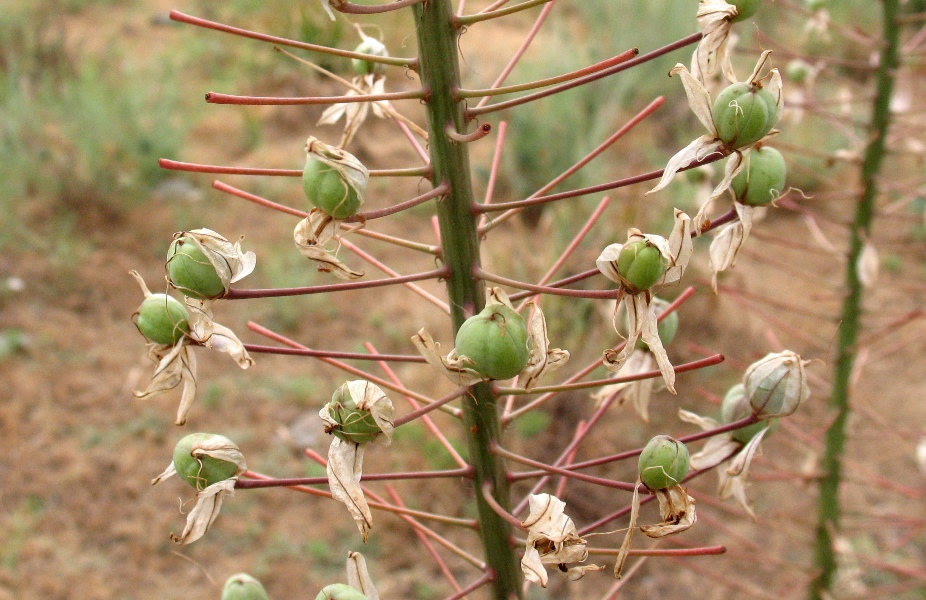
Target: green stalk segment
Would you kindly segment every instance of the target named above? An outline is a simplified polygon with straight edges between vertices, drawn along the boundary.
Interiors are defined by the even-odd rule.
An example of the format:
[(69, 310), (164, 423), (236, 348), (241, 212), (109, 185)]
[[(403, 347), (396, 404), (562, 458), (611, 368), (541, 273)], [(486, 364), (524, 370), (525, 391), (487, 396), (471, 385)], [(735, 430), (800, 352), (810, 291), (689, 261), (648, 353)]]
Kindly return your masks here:
[[(457, 331), (467, 317), (482, 310), (485, 300), (484, 284), (473, 277), (473, 269), (479, 266), (479, 240), (470, 175), (467, 144), (451, 141), (444, 132), (449, 123), (459, 132), (465, 132), (467, 123), (463, 103), (453, 100), (453, 90), (460, 88), (460, 73), (457, 49), (457, 32), (452, 23), (453, 14), (450, 0), (429, 0), (413, 7), (419, 49), (420, 73), (423, 86), (428, 90), (427, 107), (432, 179), (435, 186), (447, 181), (451, 189), (437, 204), (443, 257), (451, 272), (447, 282), (453, 330)], [(482, 482), (491, 482), (494, 498), (505, 510), (510, 510), (509, 488), (504, 462), (488, 450), (491, 444), (500, 440), (501, 432), (496, 397), (487, 383), (472, 386), (462, 405), (471, 461), (475, 470), (473, 485), (478, 512), (479, 528), (487, 562), (493, 570), (495, 579), (491, 596), (497, 600), (509, 600), (522, 597), (520, 590), (521, 577), (518, 561), (511, 543), (512, 528), (482, 498)]]
[(890, 112), (889, 108), (898, 61), (899, 27), (897, 23), (898, 0), (883, 0), (883, 48), (876, 76), (876, 96), (873, 104), (869, 140), (862, 166), (862, 179), (863, 191), (857, 203), (845, 275), (846, 295), (842, 309), (830, 404), (837, 412), (836, 418), (826, 432), (826, 446), (822, 464), (824, 475), (821, 479), (816, 536), (815, 563), (821, 574), (811, 583), (809, 597), (813, 600), (827, 598), (837, 569), (836, 558), (833, 547), (833, 538), (840, 530), (840, 507), (839, 490), (841, 479), (841, 461), (846, 439), (846, 425), (850, 410), (850, 381), (856, 356), (863, 290), (856, 268), (865, 241), (870, 235), (876, 198), (878, 194), (878, 180), (885, 152), (885, 142), (888, 131)]

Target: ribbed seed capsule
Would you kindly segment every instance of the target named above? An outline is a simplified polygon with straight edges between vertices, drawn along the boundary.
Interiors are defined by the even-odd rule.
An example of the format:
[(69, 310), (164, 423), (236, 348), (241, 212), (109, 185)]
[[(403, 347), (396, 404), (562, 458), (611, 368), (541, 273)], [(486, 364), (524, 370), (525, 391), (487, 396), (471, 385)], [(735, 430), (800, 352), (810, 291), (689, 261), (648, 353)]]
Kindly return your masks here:
[[(729, 390), (724, 398), (721, 408), (721, 423), (728, 424), (750, 416), (753, 412), (743, 384), (736, 384)], [(757, 433), (768, 427), (770, 431), (765, 436), (770, 435), (777, 428), (778, 422), (776, 418), (770, 422), (762, 421), (734, 430), (731, 434), (734, 439), (746, 445)]]
[(761, 0), (726, 0), (727, 3), (737, 7), (737, 16), (732, 19), (732, 22), (738, 22), (751, 17), (757, 12), (761, 4)]
[(655, 247), (642, 240), (636, 240), (623, 245), (619, 254), (616, 267), (618, 272), (633, 293), (644, 291), (653, 286), (663, 275), (666, 271), (667, 267), (659, 250)]
[(224, 284), (216, 269), (199, 247), (189, 238), (182, 236), (174, 240), (170, 245), (167, 256), (167, 269), (169, 279), (172, 285), (186, 295), (196, 299), (212, 299), (221, 297), (225, 292)]
[(455, 343), (457, 356), (465, 356), (473, 362), (472, 368), (480, 374), (488, 378), (502, 380), (514, 377), (526, 366), (530, 356), (527, 330), (524, 320), (517, 312), (502, 304), (493, 304), (487, 306), (478, 314), (471, 317), (464, 322), (456, 334)]
[(734, 177), (731, 183), (731, 188), (737, 200), (742, 203), (751, 206), (762, 206), (768, 204), (780, 196), (784, 188), (787, 170), (784, 158), (778, 150), (767, 146), (755, 148), (749, 153), (746, 166)]
[(754, 412), (763, 418), (786, 416), (794, 412), (800, 404), (808, 398), (810, 393), (804, 368), (804, 361), (796, 354), (790, 351), (770, 354), (750, 366), (744, 374), (743, 381), (746, 396), (749, 400)]
[(719, 138), (731, 149), (738, 149), (751, 145), (760, 140), (770, 131), (778, 119), (776, 100), (768, 90), (748, 83), (738, 82), (727, 87), (717, 97), (712, 108), (712, 118)]
[(322, 589), (314, 600), (368, 600), (367, 596), (355, 588), (346, 584), (338, 583), (336, 584), (331, 584)]
[[(363, 40), (353, 51), (357, 53), (368, 54), (381, 57), (387, 57), (389, 54), (384, 44), (378, 40), (365, 35)], [(362, 75), (367, 75), (371, 74), (382, 75), (386, 72), (386, 65), (381, 63), (356, 58), (351, 60), (352, 66), (357, 74)]]
[(681, 442), (665, 435), (659, 435), (651, 439), (645, 447), (639, 458), (638, 466), (641, 481), (651, 490), (656, 491), (677, 485), (687, 475), (690, 465), (690, 456), (687, 447)]
[(359, 444), (371, 442), (382, 430), (376, 422), (371, 412), (359, 409), (349, 389), (349, 385), (345, 383), (336, 390), (327, 408), (330, 416), (338, 425), (330, 428), (328, 432), (345, 441)]
[(227, 580), (223, 588), (221, 600), (268, 600), (268, 596), (260, 581), (249, 575), (244, 573), (240, 573), (232, 576)]
[(197, 490), (202, 490), (209, 486), (234, 476), (238, 471), (238, 466), (234, 463), (222, 460), (209, 456), (196, 456), (192, 454), (194, 444), (208, 440), (214, 440), (218, 438), (231, 446), (233, 443), (225, 437), (207, 433), (194, 433), (186, 436), (179, 441), (175, 447), (173, 455), (173, 462), (178, 474)]
[(336, 219), (345, 219), (356, 214), (364, 202), (369, 173), (360, 161), (351, 154), (337, 147), (325, 144), (314, 138), (309, 138), (307, 144), (307, 160), (302, 174), (303, 189), (310, 202), (323, 212)]
[(142, 334), (149, 340), (156, 343), (166, 345), (172, 345), (179, 341), (189, 330), (189, 314), (185, 306), (174, 298), (165, 294), (152, 294), (143, 301), (137, 310), (136, 325)]

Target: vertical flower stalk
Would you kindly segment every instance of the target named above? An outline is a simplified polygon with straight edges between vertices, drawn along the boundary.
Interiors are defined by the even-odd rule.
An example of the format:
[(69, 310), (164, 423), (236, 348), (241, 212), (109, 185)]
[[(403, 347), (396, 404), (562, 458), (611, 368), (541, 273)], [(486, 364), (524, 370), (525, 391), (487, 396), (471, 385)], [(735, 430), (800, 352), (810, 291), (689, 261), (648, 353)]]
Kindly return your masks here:
[[(448, 138), (447, 129), (464, 134), (467, 126), (464, 102), (454, 98), (453, 90), (461, 87), (457, 42), (460, 31), (454, 27), (451, 0), (432, 0), (413, 6), (418, 42), (422, 85), (430, 92), (426, 103), (433, 184), (437, 186), (446, 182), (451, 189), (437, 206), (443, 257), (450, 270), (447, 284), (454, 334), (469, 316), (483, 310), (485, 294), (483, 283), (472, 276), (473, 268), (480, 266), (479, 241), (470, 174), (467, 144)], [(484, 482), (490, 483), (492, 496), (505, 510), (510, 510), (509, 489), (503, 462), (489, 450), (492, 443), (499, 440), (501, 433), (496, 398), (489, 384), (479, 383), (471, 387), (463, 402), (464, 420), (470, 455), (475, 471), (473, 482), (480, 524), (480, 533), (487, 561), (495, 570), (492, 597), (501, 600), (521, 597), (518, 561), (510, 542), (511, 526), (497, 514), (483, 498), (482, 487)]]
[(809, 596), (812, 600), (821, 600), (827, 597), (837, 569), (834, 539), (840, 528), (840, 504), (841, 460), (845, 445), (846, 427), (850, 410), (850, 383), (856, 356), (864, 286), (857, 268), (872, 227), (876, 199), (879, 193), (878, 180), (886, 150), (885, 145), (890, 119), (890, 104), (897, 66), (900, 28), (896, 20), (898, 13), (898, 0), (883, 0), (883, 44), (876, 76), (876, 94), (873, 105), (867, 145), (861, 169), (862, 193), (858, 200), (851, 235), (845, 278), (846, 294), (842, 307), (830, 405), (836, 412), (836, 416), (826, 433), (825, 453), (821, 464), (824, 475), (821, 479), (816, 537), (815, 561), (820, 574), (811, 584)]

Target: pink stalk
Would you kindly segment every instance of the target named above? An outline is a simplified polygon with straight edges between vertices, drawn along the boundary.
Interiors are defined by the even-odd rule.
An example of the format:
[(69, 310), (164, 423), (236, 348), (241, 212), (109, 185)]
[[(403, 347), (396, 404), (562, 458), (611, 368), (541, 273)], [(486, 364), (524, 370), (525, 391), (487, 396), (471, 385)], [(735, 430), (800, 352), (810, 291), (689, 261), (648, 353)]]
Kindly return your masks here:
[(250, 289), (232, 289), (222, 298), (231, 300), (278, 297), (308, 295), (353, 290), (375, 288), (412, 282), (447, 277), (450, 270), (445, 266), (431, 271), (403, 276), (399, 276), (376, 280), (359, 281), (335, 284), (290, 288)]
[(253, 353), (263, 353), (285, 355), (292, 355), (316, 357), (323, 357), (352, 360), (372, 360), (383, 361), (402, 362), (409, 362), (422, 363), (426, 362), (424, 358), (416, 355), (383, 355), (371, 356), (370, 354), (362, 353), (316, 350), (307, 350), (250, 344), (244, 344), (246, 351)]
[(410, 91), (379, 94), (365, 94), (317, 97), (261, 97), (232, 95), (213, 92), (207, 92), (205, 96), (206, 102), (213, 104), (230, 105), (268, 106), (311, 105), (326, 105), (348, 103), (389, 101), (407, 99), (424, 99), (426, 95), (426, 90), (414, 90)]
[[(472, 477), (473, 471), (471, 467), (453, 470), (437, 471), (402, 472), (375, 474), (365, 474), (361, 475), (361, 481), (385, 481), (468, 477)], [(328, 477), (312, 477), (310, 478), (271, 478), (256, 480), (239, 480), (235, 487), (239, 489), (250, 489), (276, 487), (290, 487), (302, 485), (322, 485), (328, 483)]]
[[(410, 518), (403, 518), (412, 528), (417, 537), (443, 574), (448, 580), (454, 590), (458, 592), (462, 589), (454, 576), (426, 534), (419, 529), (417, 522)], [(386, 484), (386, 490), (394, 504), (400, 507), (405, 507), (404, 503), (393, 486)]]
[(244, 191), (224, 183), (217, 180), (212, 182), (212, 187), (218, 190), (254, 203), (287, 214), (303, 218), (307, 217), (308, 213), (300, 210), (283, 205)]
[[(400, 277), (398, 273), (381, 262), (374, 257), (348, 241), (341, 236), (337, 236), (339, 243), (359, 256), (374, 266), (393, 277)], [(412, 291), (433, 304), (439, 308), (444, 312), (449, 314), (450, 310), (446, 302), (443, 301), (413, 283), (405, 283), (404, 285)]]
[(757, 587), (744, 583), (744, 578), (736, 579), (719, 574), (716, 569), (711, 569), (705, 568), (692, 561), (685, 561), (671, 556), (666, 558), (677, 565), (682, 566), (699, 576), (710, 580), (720, 585), (728, 588), (732, 590), (737, 590), (743, 593), (749, 598), (765, 598), (768, 600), (780, 600), (780, 596), (765, 591)]
[[(319, 357), (320, 361), (367, 380), (381, 387), (412, 397), (430, 406), (436, 401), (423, 395), (375, 376), (338, 360), (326, 357)], [(246, 326), (254, 332), (290, 347), (305, 350), (310, 349), (284, 336), (266, 328), (250, 320)], [(446, 406), (444, 410), (450, 410)]]
[[(526, 201), (538, 198), (548, 191), (554, 188), (576, 172), (622, 137), (634, 127), (660, 107), (665, 102), (665, 98), (660, 96), (653, 101), (628, 121), (617, 131), (575, 164), (542, 187), (529, 197)], [(509, 210), (491, 221), (488, 225), (480, 227), (480, 233), (484, 234), (490, 229), (521, 211), (519, 207), (513, 207)], [(481, 205), (480, 208), (488, 212), (486, 205)]]
[(494, 577), (493, 573), (489, 572), (465, 588), (445, 599), (446, 600), (459, 600), (465, 597), (465, 596), (494, 581)]
[[(294, 169), (260, 168), (209, 165), (176, 161), (164, 158), (159, 158), (159, 166), (164, 169), (189, 172), (267, 176), (300, 177), (304, 174), (302, 170)], [(393, 176), (426, 177), (430, 176), (430, 167), (416, 167), (418, 168), (369, 170), (369, 177), (389, 177)]]
[[(425, 426), (436, 438), (460, 467), (465, 468), (469, 467), (468, 463), (462, 458), (442, 432), (427, 415), (422, 415), (421, 418)], [(366, 349), (374, 355), (370, 358), (380, 360), (379, 364), (391, 381), (398, 385), (405, 387), (387, 362), (386, 355), (380, 355), (375, 348), (370, 342), (365, 342)], [(416, 400), (408, 396), (404, 396), (414, 410), (420, 410), (421, 406)], [(422, 362), (425, 362), (422, 356)]]
[[(567, 453), (563, 464), (567, 467), (572, 464), (578, 451), (578, 441), (584, 438), (586, 431), (586, 421), (580, 421), (577, 425), (573, 441), (570, 445), (573, 448)], [(554, 494), (557, 498), (562, 498), (565, 492), (566, 485), (569, 480), (567, 477), (561, 476)], [(554, 466), (560, 466), (558, 464)]]
[(510, 524), (516, 529), (523, 531), (527, 531), (527, 529), (521, 522), (521, 521), (508, 512), (497, 502), (492, 493), (491, 482), (485, 482), (482, 487), (482, 495), (489, 506), (504, 520)]
[(330, 5), (340, 12), (347, 14), (375, 14), (389, 12), (420, 3), (426, 0), (394, 0), (393, 2), (377, 5), (365, 5), (355, 4), (348, 2), (335, 2)]
[(527, 95), (511, 100), (490, 105), (471, 108), (467, 110), (467, 116), (471, 118), (481, 115), (516, 106), (559, 93), (609, 76), (649, 61), (680, 48), (696, 43), (701, 40), (701, 33), (696, 33), (634, 59), (589, 75)]
[[(635, 556), (646, 556), (665, 557), (669, 556), (682, 557), (695, 556), (716, 555), (725, 554), (727, 551), (726, 547), (719, 545), (712, 546), (685, 548), (674, 548), (668, 549), (664, 548), (632, 549), (628, 550), (628, 555)], [(592, 547), (587, 549), (590, 555), (617, 555), (620, 551), (619, 549), (609, 548), (596, 548)]]
[[(660, 377), (662, 373), (658, 370), (620, 377), (614, 377), (584, 382), (562, 384), (547, 386), (539, 386), (530, 390), (525, 390), (521, 388), (514, 388), (498, 387), (497, 392), (504, 394), (517, 394), (522, 395), (535, 393), (568, 391), (593, 388), (620, 383), (635, 381)], [(712, 366), (724, 362), (724, 355), (716, 354), (709, 357), (672, 367), (676, 373), (682, 373)]]
[(455, 128), (452, 124), (448, 124), (445, 128), (444, 132), (447, 137), (452, 140), (459, 143), (470, 143), (486, 137), (491, 132), (492, 128), (491, 124), (487, 123), (484, 123), (471, 133), (465, 134), (457, 132)]
[(504, 449), (496, 444), (494, 444), (489, 448), (492, 452), (509, 460), (532, 467), (539, 470), (590, 483), (600, 486), (615, 489), (619, 489), (627, 491), (634, 491), (638, 486), (634, 483), (630, 483), (618, 481), (592, 476), (586, 475), (562, 468), (556, 467), (524, 457)]
[(247, 30), (188, 15), (173, 9), (168, 16), (172, 20), (247, 38), (307, 50), (349, 58), (402, 67), (417, 70), (418, 64), (417, 59), (407, 58), (386, 57), (349, 51), (297, 41)]
[[(484, 198), (484, 204), (491, 204), (493, 195), (501, 160), (505, 137), (507, 130), (507, 121), (500, 121), (498, 125), (498, 130), (496, 144), (490, 168), (485, 197)], [(487, 217), (484, 215), (480, 218), (479, 227), (481, 227), (485, 224)]]
[(394, 120), (419, 156), (426, 165), (429, 165), (430, 157), (428, 153), (420, 144), (411, 129), (404, 123), (398, 120)]
[(567, 289), (544, 286), (539, 286), (510, 279), (484, 271), (480, 266), (473, 269), (473, 276), (476, 278), (520, 289), (527, 290), (537, 293), (595, 299), (616, 299), (618, 290), (614, 289), (608, 290), (583, 290)]
[[(523, 41), (500, 74), (493, 83), (491, 88), (498, 88), (503, 83), (529, 47), (535, 37), (555, 4), (551, 2), (543, 7), (535, 22)], [(502, 0), (489, 7), (483, 12), (489, 12), (502, 5), (509, 0)], [(491, 97), (487, 96), (480, 100), (476, 107), (485, 106)]]

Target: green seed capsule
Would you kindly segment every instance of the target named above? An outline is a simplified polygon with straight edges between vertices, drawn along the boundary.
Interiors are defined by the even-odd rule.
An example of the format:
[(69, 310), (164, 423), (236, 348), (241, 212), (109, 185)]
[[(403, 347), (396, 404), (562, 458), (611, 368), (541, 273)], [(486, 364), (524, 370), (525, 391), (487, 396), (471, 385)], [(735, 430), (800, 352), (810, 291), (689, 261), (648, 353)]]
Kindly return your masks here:
[(137, 327), (146, 338), (153, 342), (166, 345), (172, 345), (179, 341), (189, 330), (189, 314), (185, 306), (173, 297), (163, 294), (152, 294), (145, 299), (138, 308), (136, 322)]
[(181, 236), (174, 240), (169, 247), (167, 258), (168, 277), (171, 284), (186, 295), (196, 299), (215, 299), (224, 295), (225, 289), (221, 278), (217, 273), (215, 268), (199, 247), (191, 240)]
[(304, 169), (302, 178), (304, 191), (307, 197), (315, 206), (335, 219), (345, 219), (355, 214), (362, 204), (362, 200), (355, 189), (348, 185), (339, 171), (333, 167), (309, 155)]
[(473, 369), (487, 378), (502, 380), (514, 377), (526, 366), (531, 354), (528, 347), (528, 336), (524, 320), (518, 313), (504, 305), (494, 304), (484, 308), (482, 312), (467, 319), (457, 332), (455, 342), (457, 355), (466, 357), (473, 361)]
[(731, 187), (737, 200), (742, 203), (751, 206), (763, 206), (778, 198), (784, 189), (787, 171), (784, 159), (780, 152), (773, 148), (766, 146), (755, 148), (749, 153), (746, 166), (732, 179)]
[(712, 117), (719, 138), (733, 150), (751, 145), (763, 138), (772, 128), (778, 119), (776, 100), (768, 90), (747, 83), (739, 82), (729, 86), (718, 95), (712, 108)]
[(340, 425), (331, 429), (330, 433), (345, 441), (359, 444), (371, 442), (382, 430), (376, 422), (371, 412), (359, 409), (349, 390), (348, 384), (344, 384), (334, 392), (331, 402), (327, 405), (329, 416)]
[(732, 19), (732, 22), (738, 22), (751, 17), (757, 12), (761, 4), (761, 0), (726, 0), (728, 4), (735, 5), (738, 11), (737, 16)]
[(624, 245), (619, 254), (617, 262), (617, 270), (626, 283), (631, 287), (631, 292), (635, 293), (647, 290), (663, 276), (667, 268), (662, 259), (662, 255), (657, 248), (642, 240), (637, 240)]
[(315, 600), (368, 600), (368, 597), (355, 588), (346, 584), (337, 583), (329, 585), (322, 589), (317, 596)]
[(811, 73), (812, 67), (806, 61), (799, 59), (793, 59), (786, 65), (786, 73), (788, 80), (794, 83), (799, 84), (803, 83)]
[(223, 589), (221, 600), (268, 600), (268, 596), (262, 584), (256, 578), (244, 573), (240, 573), (230, 577), (226, 582)]
[(175, 447), (173, 455), (173, 462), (178, 474), (184, 478), (187, 482), (198, 490), (202, 490), (211, 485), (230, 478), (236, 474), (238, 468), (234, 463), (217, 459), (210, 456), (194, 457), (192, 453), (194, 444), (217, 437), (223, 437), (207, 433), (194, 433), (186, 436), (179, 441)]
[[(354, 58), (351, 61), (352, 66), (357, 74), (362, 75), (376, 74), (377, 75), (383, 75), (386, 70), (386, 65), (381, 63)], [(366, 37), (353, 51), (357, 53), (368, 54), (383, 57), (388, 56), (388, 52), (383, 44), (374, 38)]]
[[(745, 394), (745, 388), (743, 384), (736, 384), (729, 390), (724, 398), (721, 408), (721, 423), (728, 424), (750, 416), (752, 412), (752, 408)], [(760, 421), (752, 425), (746, 426), (731, 432), (734, 439), (746, 445), (756, 434), (766, 428), (770, 429), (766, 436), (770, 435), (779, 426), (776, 418), (769, 422)]]
[(666, 435), (659, 435), (651, 439), (645, 447), (639, 458), (638, 466), (641, 480), (650, 490), (656, 491), (677, 485), (687, 475), (690, 465), (690, 456), (687, 447), (682, 443)]

